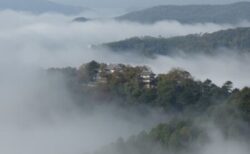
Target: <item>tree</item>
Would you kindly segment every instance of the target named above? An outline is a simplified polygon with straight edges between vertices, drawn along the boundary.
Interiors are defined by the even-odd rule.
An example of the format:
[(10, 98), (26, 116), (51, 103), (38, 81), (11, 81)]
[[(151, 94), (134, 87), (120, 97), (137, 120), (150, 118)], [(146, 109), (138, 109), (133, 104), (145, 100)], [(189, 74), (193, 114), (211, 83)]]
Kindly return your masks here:
[(100, 64), (95, 61), (91, 61), (90, 63), (85, 64), (80, 67), (78, 73), (79, 71), (78, 76), (79, 80), (83, 82), (90, 82), (95, 81), (100, 67)]
[(228, 92), (231, 92), (233, 87), (233, 83), (230, 81), (228, 81), (224, 83), (222, 87), (222, 89), (223, 89)]
[(245, 88), (239, 92), (235, 95), (231, 101), (232, 101), (238, 106), (241, 111), (241, 112), (246, 119), (249, 120), (250, 123), (250, 88)]

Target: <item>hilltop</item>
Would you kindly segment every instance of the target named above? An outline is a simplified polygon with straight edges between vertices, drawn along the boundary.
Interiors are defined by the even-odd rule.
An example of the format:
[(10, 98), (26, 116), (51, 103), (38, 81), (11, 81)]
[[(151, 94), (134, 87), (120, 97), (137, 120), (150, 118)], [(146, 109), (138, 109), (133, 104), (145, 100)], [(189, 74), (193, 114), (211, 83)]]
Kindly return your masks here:
[(159, 54), (162, 55), (169, 55), (178, 53), (179, 51), (190, 54), (195, 53), (216, 54), (217, 50), (215, 49), (225, 48), (230, 49), (234, 49), (240, 52), (250, 52), (250, 28), (246, 27), (247, 28), (240, 28), (224, 30), (212, 33), (199, 34), (195, 34), (168, 38), (156, 37), (135, 37), (120, 41), (103, 44), (103, 46), (108, 48), (116, 52), (135, 52), (140, 54), (149, 55)]
[(163, 5), (132, 12), (126, 14), (115, 18), (120, 21), (129, 21), (143, 23), (147, 23), (149, 24), (161, 21), (168, 20), (173, 20), (177, 21), (181, 23), (186, 23), (190, 24), (195, 23), (216, 23), (223, 24), (227, 23), (234, 24), (243, 21), (250, 21), (250, 2), (241, 2), (237, 3), (221, 5)]

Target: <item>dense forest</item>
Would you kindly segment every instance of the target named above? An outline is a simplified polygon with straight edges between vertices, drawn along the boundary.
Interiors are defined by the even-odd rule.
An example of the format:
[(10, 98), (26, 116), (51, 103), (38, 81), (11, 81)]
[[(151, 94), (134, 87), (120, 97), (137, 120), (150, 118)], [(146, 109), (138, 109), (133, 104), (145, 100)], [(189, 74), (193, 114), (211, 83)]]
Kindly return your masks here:
[(175, 5), (166, 5), (158, 6), (138, 11), (133, 12), (120, 16), (115, 19), (119, 20), (124, 21), (129, 21), (143, 23), (147, 23), (149, 24), (161, 21), (168, 20), (173, 20), (177, 21), (181, 23), (186, 23), (190, 24), (195, 23), (216, 23), (223, 24), (227, 23), (234, 24), (238, 23), (242, 21), (250, 21), (250, 2), (240, 2), (238, 3), (229, 4), (223, 5), (179, 5), (181, 6)]
[[(69, 89), (79, 105), (83, 107), (90, 102), (100, 102), (110, 104), (114, 103), (119, 106), (136, 108), (143, 105), (152, 108), (161, 108), (167, 114), (175, 115), (173, 119), (169, 119), (148, 131), (143, 131), (138, 135), (132, 136), (127, 140), (120, 138), (114, 143), (105, 147), (95, 153), (115, 153), (124, 154), (128, 152), (139, 154), (144, 154), (163, 153), (167, 151), (174, 151), (177, 153), (192, 151), (193, 145), (196, 144), (202, 146), (203, 143), (209, 142), (209, 138), (205, 128), (201, 124), (205, 121), (210, 121), (216, 125), (226, 138), (237, 138), (241, 140), (247, 141), (249, 137), (250, 111), (250, 88), (237, 89), (233, 87), (233, 83), (227, 80), (224, 85), (220, 86), (215, 85), (212, 81), (208, 79), (204, 81), (195, 80), (190, 73), (182, 69), (178, 68), (173, 69), (167, 73), (155, 75), (150, 68), (143, 66), (134, 66), (119, 64), (110, 64), (98, 63), (94, 61), (83, 65), (79, 68), (52, 68), (47, 71), (50, 74), (54, 75), (58, 74), (63, 75)], [(150, 83), (153, 86), (145, 86)], [(154, 149), (158, 149), (157, 153)]]
[(103, 46), (107, 47), (113, 51), (122, 52), (128, 51), (137, 53), (145, 55), (152, 55), (156, 54), (167, 55), (176, 54), (180, 52), (183, 52), (188, 54), (199, 53), (211, 54), (215, 54), (219, 51), (217, 49), (223, 48), (230, 49), (234, 49), (238, 52), (250, 52), (250, 28), (238, 28), (234, 29), (224, 30), (212, 33), (198, 34), (194, 34), (185, 36), (181, 36), (169, 38), (165, 38), (159, 37), (160, 38), (150, 37), (136, 37), (128, 39), (121, 41), (109, 43), (104, 44)]

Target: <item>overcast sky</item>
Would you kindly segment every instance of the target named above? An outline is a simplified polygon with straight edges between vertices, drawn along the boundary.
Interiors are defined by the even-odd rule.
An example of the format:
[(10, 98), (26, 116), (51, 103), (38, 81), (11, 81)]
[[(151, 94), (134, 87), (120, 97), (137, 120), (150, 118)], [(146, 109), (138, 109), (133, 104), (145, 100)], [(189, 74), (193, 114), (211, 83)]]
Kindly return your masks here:
[[(52, 1), (56, 1), (56, 2), (72, 4), (76, 5), (80, 5), (93, 8), (104, 7), (108, 8), (106, 7), (112, 8), (110, 7), (127, 8), (146, 7), (162, 4), (216, 4), (228, 3), (244, 1), (242, 0), (205, 0), (207, 1), (199, 0), (50, 0)], [(245, 1), (250, 1), (250, 0), (244, 0)]]

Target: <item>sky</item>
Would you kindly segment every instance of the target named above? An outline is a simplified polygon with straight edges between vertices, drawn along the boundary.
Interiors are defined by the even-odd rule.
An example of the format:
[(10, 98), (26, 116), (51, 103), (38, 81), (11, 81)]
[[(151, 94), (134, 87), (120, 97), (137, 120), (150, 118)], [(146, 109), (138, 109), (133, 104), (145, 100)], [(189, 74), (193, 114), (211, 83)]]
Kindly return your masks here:
[(76, 5), (81, 5), (86, 7), (95, 8), (110, 8), (114, 7), (119, 8), (134, 8), (147, 7), (164, 4), (207, 4), (217, 4), (230, 3), (244, 1), (250, 1), (250, 0), (208, 0), (204, 1), (198, 0), (50, 0), (53, 1), (61, 3), (64, 3)]

